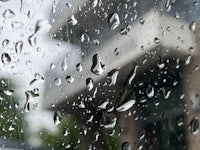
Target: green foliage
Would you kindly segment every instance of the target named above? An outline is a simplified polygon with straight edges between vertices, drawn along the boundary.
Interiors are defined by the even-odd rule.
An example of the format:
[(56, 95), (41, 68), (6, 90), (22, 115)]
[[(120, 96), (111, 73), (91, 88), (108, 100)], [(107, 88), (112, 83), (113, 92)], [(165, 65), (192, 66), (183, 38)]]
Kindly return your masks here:
[[(120, 130), (119, 132), (119, 127), (116, 126), (115, 128), (111, 129), (112, 130), (108, 129), (103, 129), (102, 134), (103, 135), (104, 147), (103, 145), (104, 150), (111, 150), (118, 149), (120, 147), (119, 142), (119, 136)], [(110, 130), (110, 132), (108, 131)]]
[(18, 101), (15, 94), (14, 93), (14, 85), (7, 79), (0, 79), (0, 129), (1, 127), (0, 133), (0, 137), (2, 138), (16, 140), (25, 141), (26, 127), (26, 124), (24, 120), (24, 116), (18, 107)]

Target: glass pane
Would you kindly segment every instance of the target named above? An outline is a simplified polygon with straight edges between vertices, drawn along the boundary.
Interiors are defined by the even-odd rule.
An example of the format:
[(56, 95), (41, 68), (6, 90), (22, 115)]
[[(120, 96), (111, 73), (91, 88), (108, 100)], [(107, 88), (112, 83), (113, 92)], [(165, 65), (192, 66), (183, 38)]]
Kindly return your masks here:
[(199, 48), (200, 14), (199, 1), (191, 0), (69, 0), (52, 0), (48, 1), (40, 0), (0, 0), (0, 113), (0, 149), (111, 149), (134, 150), (181, 149), (196, 150), (200, 146), (199, 141), (200, 135), (199, 130), (200, 102), (199, 97), (200, 91), (199, 80), (200, 74), (199, 69), (200, 57)]

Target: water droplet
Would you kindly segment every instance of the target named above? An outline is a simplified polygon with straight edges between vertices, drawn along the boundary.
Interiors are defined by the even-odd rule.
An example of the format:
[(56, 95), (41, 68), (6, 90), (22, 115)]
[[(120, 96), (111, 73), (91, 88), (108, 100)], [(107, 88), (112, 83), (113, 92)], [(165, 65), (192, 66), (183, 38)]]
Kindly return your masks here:
[(83, 33), (80, 38), (80, 41), (83, 42), (84, 42), (88, 43), (90, 40), (90, 39), (87, 33)]
[(93, 63), (91, 69), (92, 72), (97, 75), (102, 75), (102, 74), (104, 70), (104, 66), (101, 61), (100, 57), (96, 54), (93, 56)]
[(109, 24), (111, 29), (114, 30), (120, 25), (120, 21), (119, 17), (117, 13), (115, 13), (110, 17), (109, 22)]
[(129, 109), (135, 104), (136, 100), (129, 100), (129, 101), (120, 106), (116, 108), (116, 111), (121, 112), (123, 112)]
[(67, 60), (68, 59), (64, 58), (61, 64), (61, 68), (63, 72), (64, 71), (66, 70), (68, 66), (67, 65)]
[(197, 25), (195, 21), (194, 21), (190, 23), (189, 28), (190, 31), (195, 32)]
[(15, 46), (15, 50), (17, 54), (21, 54), (23, 47), (23, 41), (18, 41)]
[(5, 95), (6, 94), (8, 96), (10, 96), (14, 94), (14, 90), (5, 90), (3, 91)]
[(87, 90), (90, 91), (92, 90), (94, 86), (94, 82), (92, 78), (87, 78), (86, 81)]
[(139, 66), (135, 66), (133, 71), (128, 81), (128, 83), (130, 86), (132, 82), (136, 75), (137, 69)]
[(19, 29), (24, 27), (24, 23), (16, 21), (14, 22), (12, 22), (12, 27), (14, 30)]
[(171, 8), (170, 0), (167, 0), (166, 5), (165, 3), (166, 12), (170, 12)]
[(11, 58), (9, 54), (7, 53), (3, 53), (1, 56), (1, 60), (3, 64), (7, 65), (10, 64), (11, 60)]
[(160, 39), (156, 37), (154, 39), (155, 44), (159, 44), (160, 43)]
[(85, 105), (83, 101), (81, 101), (79, 105), (79, 108), (85, 108)]
[(53, 69), (57, 66), (53, 63), (50, 64), (50, 69)]
[(150, 84), (149, 83), (146, 89), (146, 92), (148, 97), (151, 98), (154, 96), (154, 87)]
[(100, 109), (106, 109), (106, 107), (109, 103), (109, 101), (106, 101), (104, 102), (100, 105), (97, 107)]
[(92, 0), (91, 3), (91, 7), (94, 8), (97, 6), (98, 2), (98, 0)]
[(126, 142), (125, 142), (123, 143), (122, 144), (122, 150), (131, 150), (131, 146), (130, 143)]
[(72, 25), (76, 25), (78, 22), (76, 18), (75, 18), (73, 14), (68, 20), (67, 22)]
[(68, 136), (70, 133), (69, 129), (65, 129), (64, 132), (63, 136), (64, 134), (64, 136)]
[(57, 125), (61, 123), (61, 114), (59, 112), (55, 112), (54, 115), (54, 117), (53, 117), (55, 125)]
[(194, 3), (193, 1), (193, 7), (196, 9), (198, 9), (199, 5), (199, 3), (195, 1)]
[(28, 37), (28, 41), (31, 46), (37, 45), (36, 44), (36, 38), (37, 34), (41, 33), (42, 32), (46, 32), (50, 30), (51, 26), (48, 22), (47, 20), (38, 20), (36, 23), (34, 33)]
[(61, 78), (57, 77), (59, 78), (55, 78), (54, 82), (56, 86), (57, 84), (57, 86), (61, 85)]
[(71, 146), (72, 145), (68, 144), (64, 147), (67, 149), (71, 148)]
[(15, 128), (16, 124), (13, 120), (12, 122), (8, 129), (9, 131), (13, 131)]
[(76, 68), (78, 72), (81, 72), (83, 70), (82, 65), (81, 63), (80, 63), (76, 65)]
[(191, 59), (191, 55), (189, 53), (189, 55), (185, 57), (185, 65), (191, 64), (190, 63)]
[(171, 90), (170, 90), (166, 88), (162, 88), (163, 95), (165, 99), (168, 99), (171, 93)]
[(104, 112), (102, 115), (101, 122), (102, 124), (100, 125), (108, 129), (110, 128), (114, 128), (116, 124), (117, 120), (117, 118), (114, 113), (110, 113)]
[(73, 83), (74, 82), (74, 78), (72, 76), (68, 76), (67, 75), (66, 80), (68, 83)]
[(198, 133), (199, 127), (199, 122), (197, 117), (193, 117), (189, 125), (189, 129), (190, 133), (194, 135), (194, 134)]
[(68, 2), (65, 4), (65, 5), (70, 8), (72, 7), (72, 4)]
[(6, 19), (12, 18), (16, 15), (15, 14), (12, 10), (8, 9), (6, 9), (3, 14), (3, 17)]
[(140, 21), (139, 21), (142, 26), (145, 22), (145, 19), (141, 18)]
[(7, 45), (11, 42), (7, 39), (6, 39), (2, 41), (2, 46), (4, 47), (9, 46)]
[(118, 78), (119, 71), (115, 69), (116, 70), (112, 70), (109, 74), (109, 78), (111, 78), (111, 83), (108, 85), (112, 86), (110, 85), (115, 85), (117, 81), (117, 76)]
[(119, 54), (120, 53), (118, 48), (115, 48), (114, 53), (117, 57)]
[(28, 84), (31, 86), (32, 86), (36, 84), (38, 84), (44, 81), (44, 77), (42, 77), (39, 73), (35, 73), (34, 75), (34, 79)]
[(29, 36), (28, 39), (29, 44), (32, 46), (36, 45), (36, 34), (33, 34)]
[(159, 69), (163, 69), (165, 67), (165, 63), (164, 63), (160, 60), (157, 64), (157, 65)]

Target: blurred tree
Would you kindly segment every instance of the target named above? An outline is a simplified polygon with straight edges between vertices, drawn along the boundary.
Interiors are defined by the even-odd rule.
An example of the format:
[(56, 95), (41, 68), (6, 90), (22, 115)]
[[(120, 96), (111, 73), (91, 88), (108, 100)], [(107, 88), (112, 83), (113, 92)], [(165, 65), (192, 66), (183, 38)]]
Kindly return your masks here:
[(19, 109), (19, 105), (17, 97), (15, 94), (14, 90), (15, 88), (14, 86), (9, 79), (0, 79), (0, 129), (1, 127), (0, 133), (0, 137), (5, 139), (14, 140), (20, 141), (23, 142), (25, 141), (26, 129), (27, 124), (25, 123), (23, 112)]

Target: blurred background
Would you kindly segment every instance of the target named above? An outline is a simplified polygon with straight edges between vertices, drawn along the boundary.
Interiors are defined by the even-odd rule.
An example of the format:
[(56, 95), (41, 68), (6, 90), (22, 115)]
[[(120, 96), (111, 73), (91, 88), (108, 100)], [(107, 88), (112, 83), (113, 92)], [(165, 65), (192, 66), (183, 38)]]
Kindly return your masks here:
[(0, 0), (0, 105), (0, 149), (31, 149), (35, 150), (62, 149), (75, 149), (136, 150), (169, 150), (195, 150), (200, 148), (199, 120), (200, 106), (199, 96), (200, 92), (200, 73), (199, 69), (200, 61), (199, 43), (200, 19), (200, 4), (199, 0), (85, 0), (30, 0)]

